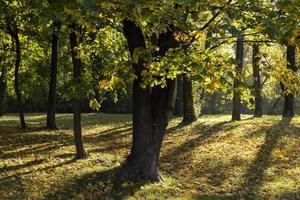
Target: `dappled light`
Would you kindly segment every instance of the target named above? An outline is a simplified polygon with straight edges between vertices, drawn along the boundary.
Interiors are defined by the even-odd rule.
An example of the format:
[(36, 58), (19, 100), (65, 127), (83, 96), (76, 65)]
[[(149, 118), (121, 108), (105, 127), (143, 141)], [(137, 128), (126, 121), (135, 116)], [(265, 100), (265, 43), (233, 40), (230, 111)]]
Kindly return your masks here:
[[(162, 148), (160, 168), (165, 184), (134, 183), (130, 182), (118, 184), (115, 180), (123, 161), (129, 153), (132, 127), (129, 115), (93, 114), (83, 115), (84, 126), (85, 130), (83, 133), (88, 159), (80, 161), (74, 160), (73, 138), (71, 134), (72, 125), (65, 122), (71, 114), (58, 115), (58, 124), (65, 124), (64, 129), (50, 132), (34, 124), (24, 133), (17, 128), (5, 129), (6, 120), (3, 116), (0, 121), (1, 132), (0, 165), (1, 172), (0, 183), (0, 196), (5, 198), (36, 199), (44, 198), (49, 199), (66, 199), (71, 198), (100, 199), (143, 199), (171, 198), (196, 199), (241, 199), (245, 198), (288, 199), (296, 199), (299, 195), (299, 180), (297, 176), (299, 172), (299, 147), (300, 139), (299, 134), (300, 120), (298, 116), (290, 120), (282, 120), (278, 117), (264, 117), (260, 119), (249, 119), (236, 122), (231, 122), (229, 115), (220, 115), (203, 117), (192, 124), (184, 127), (178, 126), (180, 119), (174, 118), (171, 122)], [(28, 122), (33, 121), (41, 125), (43, 121), (42, 115), (28, 115)], [(18, 120), (12, 116), (7, 116), (11, 120)]]

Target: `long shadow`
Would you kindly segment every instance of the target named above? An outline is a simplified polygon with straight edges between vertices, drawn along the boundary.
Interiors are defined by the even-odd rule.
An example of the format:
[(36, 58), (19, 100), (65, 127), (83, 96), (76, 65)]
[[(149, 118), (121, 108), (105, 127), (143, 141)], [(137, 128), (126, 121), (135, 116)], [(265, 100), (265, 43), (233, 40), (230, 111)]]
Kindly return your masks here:
[(238, 198), (246, 198), (253, 199), (258, 198), (257, 193), (262, 185), (264, 180), (264, 172), (270, 165), (271, 156), (272, 152), (276, 147), (280, 138), (283, 134), (285, 128), (290, 124), (291, 118), (284, 118), (277, 124), (267, 130), (266, 131), (266, 135), (264, 143), (257, 154), (255, 159), (247, 170), (242, 179), (243, 181), (239, 188), (235, 192), (238, 196)]
[[(36, 169), (33, 169), (28, 171), (15, 173), (13, 175), (9, 175), (1, 177), (0, 178), (0, 183), (3, 182), (4, 182), (9, 179), (16, 177), (25, 176), (23, 175), (31, 174), (38, 171), (42, 172), (43, 171), (52, 170), (58, 167), (64, 166), (72, 163), (76, 161), (76, 160), (77, 159), (74, 158), (70, 159), (66, 161), (53, 165), (51, 165), (44, 167)], [(37, 165), (41, 163), (35, 163)]]
[[(229, 121), (225, 121), (218, 123), (211, 126), (208, 126), (201, 124), (195, 127), (193, 131), (199, 132), (199, 130), (201, 130), (201, 134), (195, 138), (185, 141), (183, 144), (166, 154), (161, 157), (161, 164), (168, 163), (171, 159), (173, 163), (176, 163), (176, 165), (173, 164), (169, 170), (175, 172), (185, 166), (189, 161), (185, 155), (192, 151), (193, 151), (193, 149), (202, 144), (208, 139), (213, 136), (218, 134), (220, 131), (224, 131), (232, 129), (236, 126), (238, 126), (239, 125), (234, 125)], [(183, 156), (186, 158), (182, 159), (182, 157)]]
[(120, 136), (124, 136), (124, 134), (125, 134), (132, 130), (132, 128), (127, 125), (123, 125), (125, 126), (118, 127), (104, 131), (100, 132), (97, 134), (95, 134), (87, 136), (85, 137), (89, 140), (91, 140), (91, 142), (96, 141), (100, 141), (113, 140), (119, 138)]
[(278, 199), (279, 200), (295, 200), (300, 199), (300, 191), (296, 192), (285, 192), (280, 195)]
[(47, 159), (38, 159), (36, 160), (30, 161), (26, 163), (18, 165), (8, 166), (6, 165), (0, 168), (1, 173), (2, 172), (5, 172), (17, 170), (24, 168), (29, 167), (36, 165), (38, 165), (44, 162)]
[[(61, 132), (53, 132), (53, 134), (50, 132), (45, 133), (41, 132), (35, 132), (35, 134), (31, 134), (25, 133), (20, 132), (20, 133), (14, 135), (6, 134), (2, 141), (0, 141), (2, 151), (5, 152), (5, 151), (16, 150), (20, 148), (26, 147), (30, 148), (31, 146), (36, 145), (41, 145), (45, 144), (45, 147), (42, 148), (48, 148), (53, 142), (57, 142), (56, 145), (62, 143), (68, 145), (64, 142), (69, 141), (71, 141), (73, 137), (71, 135), (63, 134), (59, 133)], [(17, 156), (18, 153), (21, 157), (20, 151), (15, 153), (17, 154), (11, 153), (11, 156)], [(28, 152), (34, 152), (35, 150), (36, 149), (32, 149), (32, 151), (28, 148)], [(26, 150), (25, 150), (21, 152), (21, 153), (25, 153)]]
[(133, 195), (135, 192), (139, 190), (142, 185), (147, 184), (142, 182), (137, 184), (129, 183), (122, 184), (116, 181), (116, 175), (120, 169), (120, 167), (114, 167), (116, 168), (111, 168), (104, 171), (87, 174), (83, 176), (70, 180), (67, 180), (65, 185), (59, 187), (56, 190), (52, 191), (45, 195), (45, 199), (75, 199), (74, 191), (77, 191), (75, 195), (82, 194), (87, 199), (113, 199), (120, 200), (124, 199), (129, 196)]
[[(51, 151), (58, 149), (63, 146), (73, 145), (73, 136), (58, 132), (53, 132), (52, 135), (50, 130), (46, 133), (40, 133), (36, 131), (45, 129), (37, 128), (28, 129), (25, 133), (19, 132), (13, 135), (9, 134), (2, 135), (0, 143), (1, 146), (0, 151), (1, 149), (0, 159), (4, 159), (13, 158), (20, 156), (24, 156), (32, 154), (47, 154)], [(122, 133), (127, 133), (132, 128), (128, 125), (124, 125), (119, 127), (115, 127), (101, 132), (95, 135), (84, 136), (85, 143), (97, 143), (102, 142), (113, 141), (121, 137), (125, 137), (126, 135)], [(32, 135), (31, 132), (35, 132), (37, 134)], [(37, 147), (34, 145), (39, 145)], [(6, 152), (11, 151), (13, 152)]]

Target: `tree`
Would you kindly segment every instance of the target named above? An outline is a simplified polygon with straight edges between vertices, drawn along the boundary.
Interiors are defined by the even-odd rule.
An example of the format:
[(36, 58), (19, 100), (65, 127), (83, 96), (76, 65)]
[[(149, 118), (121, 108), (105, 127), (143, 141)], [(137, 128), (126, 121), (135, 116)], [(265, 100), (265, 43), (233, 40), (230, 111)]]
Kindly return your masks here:
[[(7, 66), (5, 65), (9, 64), (5, 62), (6, 57), (5, 56), (5, 52), (8, 51), (8, 45), (5, 40), (2, 42), (4, 43), (0, 43), (1, 46), (2, 44), (0, 51), (1, 51), (0, 60), (0, 67), (1, 71), (0, 82), (0, 116), (4, 114), (4, 102), (7, 85)], [(5, 39), (4, 37), (2, 38)]]
[(178, 76), (176, 82), (176, 97), (174, 109), (174, 115), (177, 116), (182, 116), (183, 114), (183, 76), (182, 74)]
[(9, 33), (11, 36), (12, 40), (14, 40), (15, 44), (15, 50), (16, 56), (15, 65), (15, 69), (14, 78), (15, 78), (14, 82), (14, 86), (17, 99), (17, 103), (19, 112), (20, 122), (21, 128), (24, 129), (26, 128), (26, 124), (24, 114), (24, 107), (22, 99), (22, 94), (20, 90), (19, 73), (20, 66), (21, 62), (21, 46), (19, 36), (19, 32), (17, 22), (16, 23), (13, 19), (12, 21), (7, 21), (7, 29)]
[[(288, 87), (281, 83), (282, 85), (282, 89), (284, 93), (284, 104), (283, 113), (283, 117), (293, 117), (294, 115), (294, 95), (292, 92), (288, 91)], [(291, 70), (294, 72), (298, 71), (297, 70), (296, 61), (296, 46), (292, 45), (288, 45), (287, 48), (287, 69)]]
[(254, 117), (262, 117), (262, 97), (261, 92), (262, 88), (259, 63), (260, 62), (259, 49), (259, 45), (255, 43), (254, 42), (253, 47), (252, 63), (253, 71), (253, 83), (255, 100), (255, 104)]
[(232, 109), (232, 119), (233, 121), (237, 121), (241, 120), (241, 95), (240, 91), (241, 79), (241, 75), (243, 66), (244, 50), (244, 46), (243, 39), (244, 41), (244, 36), (241, 34), (242, 35), (238, 36), (236, 46), (236, 58), (237, 62), (236, 67), (236, 76), (234, 80), (233, 92)]
[(59, 20), (55, 20), (53, 24), (52, 42), (51, 43), (52, 47), (51, 62), (51, 70), (50, 79), (49, 90), (48, 103), (47, 122), (47, 128), (54, 129), (56, 129), (56, 122), (55, 118), (56, 108), (56, 94), (57, 76), (57, 72), (58, 52), (58, 46), (59, 36), (60, 26), (61, 22)]
[(82, 70), (82, 63), (79, 57), (78, 56), (78, 41), (77, 36), (76, 34), (80, 32), (78, 25), (75, 23), (71, 23), (69, 26), (70, 31), (69, 35), (71, 54), (73, 66), (73, 79), (75, 87), (76, 94), (73, 94), (73, 128), (75, 141), (76, 153), (76, 158), (79, 159), (83, 159), (87, 157), (84, 147), (83, 142), (82, 134), (81, 121), (80, 94), (81, 89), (80, 84), (82, 84), (81, 72)]
[[(142, 81), (142, 73), (146, 68), (146, 63), (145, 58), (140, 56), (137, 61), (132, 63), (132, 64), (136, 77), (133, 84), (133, 139), (131, 151), (120, 173), (120, 180), (144, 180), (157, 181), (161, 180), (158, 170), (158, 163), (161, 145), (166, 128), (168, 124), (175, 85), (175, 80), (168, 79), (165, 86), (159, 85), (150, 88), (149, 85), (144, 88), (141, 87)], [(123, 31), (128, 43), (129, 51), (132, 58), (134, 57), (136, 51), (139, 50), (146, 49), (146, 44), (142, 30), (131, 20), (125, 19), (123, 22)], [(178, 46), (178, 42), (176, 41), (172, 30), (168, 30), (167, 32), (161, 33), (157, 39), (157, 46), (159, 47), (159, 51), (155, 53), (158, 56), (164, 56), (169, 48), (174, 48)]]
[(185, 124), (189, 124), (196, 120), (197, 118), (195, 113), (193, 95), (193, 88), (192, 81), (185, 73), (183, 76), (183, 119), (182, 123)]

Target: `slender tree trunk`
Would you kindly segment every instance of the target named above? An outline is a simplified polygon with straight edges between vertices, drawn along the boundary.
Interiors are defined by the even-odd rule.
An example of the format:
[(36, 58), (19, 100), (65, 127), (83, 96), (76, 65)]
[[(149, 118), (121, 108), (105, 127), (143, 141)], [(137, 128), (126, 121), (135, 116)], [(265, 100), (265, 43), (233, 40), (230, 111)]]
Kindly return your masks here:
[(193, 90), (192, 81), (188, 78), (186, 74), (184, 74), (183, 77), (183, 119), (182, 123), (184, 124), (188, 124), (191, 123), (197, 119), (196, 116), (194, 106), (193, 94)]
[(182, 74), (178, 76), (176, 82), (176, 97), (175, 104), (174, 115), (177, 116), (183, 116), (183, 76)]
[(244, 45), (243, 41), (244, 37), (241, 35), (240, 35), (237, 40), (236, 51), (236, 59), (238, 63), (236, 66), (236, 77), (234, 81), (233, 97), (232, 114), (232, 119), (233, 121), (237, 121), (241, 120), (241, 94), (240, 90), (241, 80), (241, 75), (243, 67), (244, 49)]
[(73, 126), (75, 142), (76, 152), (76, 158), (79, 159), (83, 159), (87, 157), (86, 153), (84, 148), (82, 135), (81, 120), (81, 109), (80, 105), (81, 99), (79, 95), (80, 95), (81, 91), (80, 84), (82, 83), (81, 76), (82, 65), (81, 61), (78, 57), (78, 50), (76, 49), (78, 46), (76, 31), (78, 28), (77, 24), (73, 23), (69, 25), (70, 31), (69, 37), (70, 41), (71, 52), (73, 67), (73, 80), (75, 85), (76, 83), (76, 91), (78, 91), (77, 95), (73, 98)]
[(260, 59), (259, 55), (259, 48), (258, 44), (254, 43), (253, 46), (253, 59), (252, 57), (253, 65), (253, 82), (255, 98), (255, 104), (254, 117), (262, 117), (262, 97), (261, 93), (262, 87), (261, 80), (259, 63)]
[(26, 125), (24, 113), (24, 106), (22, 100), (22, 95), (20, 89), (19, 74), (19, 70), (21, 62), (21, 47), (19, 37), (18, 29), (17, 24), (14, 24), (12, 28), (11, 24), (8, 24), (8, 29), (10, 34), (12, 38), (15, 43), (15, 48), (16, 58), (15, 65), (15, 69), (14, 78), (15, 76), (14, 83), (14, 87), (16, 95), (17, 100), (17, 104), (19, 112), (20, 124), (21, 128), (24, 129), (26, 128)]
[(275, 110), (279, 103), (282, 97), (280, 95), (280, 97), (276, 99), (268, 113), (270, 115), (274, 115), (275, 114)]
[[(153, 88), (141, 88), (140, 85), (142, 82), (142, 71), (146, 70), (144, 65), (145, 61), (140, 57), (138, 62), (132, 64), (136, 77), (133, 84), (133, 135), (131, 152), (122, 168), (119, 177), (121, 181), (128, 180), (136, 181), (140, 180), (155, 181), (159, 181), (160, 179), (158, 168), (159, 155), (163, 138), (168, 124), (175, 87), (175, 80), (167, 80), (167, 87), (156, 86)], [(133, 22), (128, 20), (124, 20), (123, 25), (124, 34), (127, 40), (131, 57), (136, 48), (146, 48), (146, 46), (143, 34), (140, 28)], [(159, 55), (163, 56), (168, 49), (178, 47), (178, 42), (174, 39), (173, 32), (169, 31), (166, 33), (160, 34), (157, 45), (164, 44), (168, 41), (174, 44), (166, 46), (160, 46)]]
[(51, 70), (50, 79), (49, 90), (48, 103), (47, 122), (47, 128), (52, 129), (57, 129), (55, 116), (56, 112), (56, 96), (57, 76), (57, 72), (58, 52), (58, 48), (60, 25), (60, 21), (55, 21), (52, 36), (52, 46), (51, 65)]
[[(293, 117), (294, 115), (294, 94), (290, 93), (287, 93), (286, 90), (285, 86), (283, 84), (284, 98), (284, 102), (283, 117)], [(287, 59), (288, 65), (287, 63), (287, 68), (294, 71), (295, 72), (297, 71), (296, 60), (296, 46), (290, 45), (288, 45), (287, 48)]]
[[(218, 96), (216, 91), (214, 92), (213, 93), (210, 97), (209, 106), (209, 107), (210, 111), (209, 109), (210, 114), (216, 114), (217, 112), (216, 105)], [(209, 40), (212, 36), (212, 31), (209, 31), (207, 34), (207, 38), (205, 42), (205, 49), (209, 49), (212, 45), (210, 40)]]
[(213, 93), (210, 98), (209, 106), (210, 110), (210, 114), (216, 114), (218, 113), (217, 109), (216, 105), (217, 106), (218, 93), (216, 91), (214, 92)]
[(2, 66), (1, 72), (0, 83), (0, 115), (1, 117), (4, 113), (4, 102), (6, 89), (7, 85), (6, 76), (7, 72), (6, 71), (6, 66)]

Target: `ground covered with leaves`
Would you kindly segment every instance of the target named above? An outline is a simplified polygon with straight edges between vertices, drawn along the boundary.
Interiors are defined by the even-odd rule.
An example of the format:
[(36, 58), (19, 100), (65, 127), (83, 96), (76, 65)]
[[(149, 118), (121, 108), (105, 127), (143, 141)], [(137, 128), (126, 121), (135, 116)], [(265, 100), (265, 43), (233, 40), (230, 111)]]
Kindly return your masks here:
[(0, 118), (0, 199), (166, 199), (285, 199), (300, 199), (300, 117), (282, 120), (280, 116), (268, 116), (261, 119), (254, 119), (246, 115), (241, 122), (231, 122), (229, 115), (204, 116), (199, 118), (197, 122), (185, 127), (179, 125), (180, 119), (175, 117), (171, 122), (163, 144), (160, 164), (160, 168), (165, 184), (142, 183), (136, 184), (129, 182), (118, 185), (113, 183), (114, 178), (130, 149), (132, 123), (130, 115), (88, 114), (83, 114), (83, 133), (88, 159), (78, 161), (74, 160), (74, 151), (72, 127), (72, 114), (59, 114), (57, 118), (59, 130), (51, 131), (45, 129), (45, 114), (31, 114), (26, 116), (29, 128), (23, 131), (18, 128), (18, 119), (16, 115), (8, 115)]

